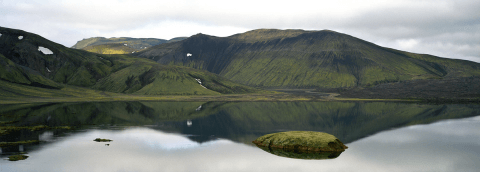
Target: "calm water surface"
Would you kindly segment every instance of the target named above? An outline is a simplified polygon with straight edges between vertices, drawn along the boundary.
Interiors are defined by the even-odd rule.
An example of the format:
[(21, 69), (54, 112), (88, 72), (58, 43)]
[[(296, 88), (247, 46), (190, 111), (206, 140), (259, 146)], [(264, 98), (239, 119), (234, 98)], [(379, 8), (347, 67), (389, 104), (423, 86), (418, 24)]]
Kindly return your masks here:
[[(112, 102), (105, 103), (48, 104), (36, 105), (12, 105), (0, 107), (0, 122), (10, 122), (7, 126), (34, 126), (38, 125), (59, 126), (73, 126), (73, 130), (43, 130), (37, 131), (23, 130), (0, 136), (0, 142), (9, 142), (25, 140), (41, 140), (40, 144), (5, 147), (1, 149), (0, 171), (478, 171), (480, 165), (480, 105), (459, 104), (439, 105), (372, 102), (345, 103), (341, 102), (243, 102), (237, 103), (203, 102)], [(264, 134), (291, 130), (323, 131), (335, 135), (350, 148), (334, 159), (320, 160), (294, 159), (273, 155), (254, 146), (251, 141)], [(9, 155), (21, 152), (29, 156), (26, 160), (13, 162), (5, 160)], [(107, 138), (114, 141), (108, 143), (94, 142), (94, 138)]]

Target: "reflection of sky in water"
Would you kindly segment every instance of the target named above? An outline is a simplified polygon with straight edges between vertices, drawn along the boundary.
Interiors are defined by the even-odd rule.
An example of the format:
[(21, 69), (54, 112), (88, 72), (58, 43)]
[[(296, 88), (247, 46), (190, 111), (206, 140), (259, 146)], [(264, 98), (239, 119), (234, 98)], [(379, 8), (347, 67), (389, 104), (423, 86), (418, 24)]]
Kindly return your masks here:
[(206, 146), (214, 144), (230, 143), (230, 141), (224, 140), (220, 140), (209, 142), (202, 144), (193, 141), (183, 136), (177, 134), (173, 134), (165, 133), (154, 130), (147, 129), (141, 128), (137, 128), (135, 129), (131, 129), (121, 132), (121, 139), (129, 140), (137, 146), (146, 147), (153, 149), (171, 150), (186, 149), (191, 149), (196, 148), (202, 146)]
[(42, 141), (53, 141), (54, 139), (54, 133), (51, 131), (47, 131), (39, 135), (39, 139), (37, 140)]
[[(254, 147), (221, 139), (200, 144), (180, 135), (167, 133), (147, 128), (131, 128), (119, 131), (95, 130), (67, 137), (34, 152), (28, 152), (30, 157), (26, 160), (16, 162), (0, 161), (0, 171), (477, 171), (480, 167), (480, 121), (480, 117), (468, 118), (470, 119), (449, 120), (427, 125), (418, 125), (382, 132), (346, 145), (350, 147), (336, 159), (328, 160), (306, 160), (292, 159), (276, 156)], [(113, 140), (108, 147), (103, 143), (93, 142), (94, 138), (105, 138)]]

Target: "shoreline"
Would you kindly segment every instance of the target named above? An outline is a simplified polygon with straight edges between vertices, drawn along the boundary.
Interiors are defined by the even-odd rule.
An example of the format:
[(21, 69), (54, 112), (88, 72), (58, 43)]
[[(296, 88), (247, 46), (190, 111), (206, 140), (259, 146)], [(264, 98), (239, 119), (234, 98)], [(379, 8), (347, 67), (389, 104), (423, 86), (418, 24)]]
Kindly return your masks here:
[(202, 96), (198, 95), (174, 95), (152, 96), (131, 95), (119, 96), (112, 96), (102, 97), (98, 96), (90, 97), (48, 97), (12, 98), (10, 99), (5, 97), (0, 100), (0, 104), (17, 104), (40, 103), (57, 103), (80, 102), (104, 102), (127, 101), (167, 101), (190, 102), (194, 101), (217, 102), (287, 102), (294, 101), (317, 102), (340, 101), (367, 101), (412, 102), (421, 102), (421, 100), (407, 99), (373, 99), (351, 98), (337, 98), (338, 94), (334, 93), (324, 93), (330, 96), (323, 96), (319, 97), (311, 96), (280, 93), (275, 94), (240, 94), (218, 95), (206, 95)]

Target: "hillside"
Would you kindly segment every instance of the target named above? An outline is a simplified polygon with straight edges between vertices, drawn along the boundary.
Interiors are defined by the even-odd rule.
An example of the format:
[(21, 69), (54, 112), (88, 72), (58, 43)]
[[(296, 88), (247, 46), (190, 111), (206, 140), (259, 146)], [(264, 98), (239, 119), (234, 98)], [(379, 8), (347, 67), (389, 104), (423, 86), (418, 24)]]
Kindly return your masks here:
[(322, 89), (368, 87), (384, 83), (394, 83), (404, 81), (432, 79), (449, 79), (476, 76), (480, 76), (480, 64), (467, 61), (442, 58), (429, 55), (411, 53), (383, 47), (348, 35), (328, 30), (316, 31), (290, 30), (261, 29), (226, 37), (217, 37), (201, 34), (194, 35), (182, 41), (157, 45), (135, 55), (162, 63), (180, 65), (211, 71), (233, 81), (251, 86), (267, 88), (318, 88)]
[[(77, 42), (72, 48), (79, 49), (83, 49), (88, 51), (96, 48), (90, 47), (93, 46), (115, 44), (113, 50), (119, 49), (118, 45), (122, 45), (131, 49), (125, 52), (139, 51), (160, 44), (173, 42), (180, 41), (187, 38), (185, 37), (179, 37), (168, 40), (152, 38), (132, 38), (126, 37), (114, 38), (94, 37), (92, 38), (88, 38)], [(113, 53), (117, 51), (108, 51), (102, 50), (104, 51), (99, 51), (105, 54), (127, 54), (125, 53)], [(103, 47), (104, 49), (109, 47)], [(93, 50), (89, 52), (94, 52)], [(97, 53), (99, 53), (97, 49)], [(121, 47), (124, 48), (126, 47)]]
[[(75, 86), (117, 93), (124, 93), (142, 95), (216, 95), (226, 93), (253, 93), (261, 90), (234, 83), (210, 72), (179, 66), (166, 66), (147, 59), (141, 59), (127, 55), (105, 55), (87, 52), (87, 51), (68, 48), (37, 35), (19, 30), (0, 27), (0, 76), (2, 88), (13, 88), (5, 91), (10, 95), (22, 95), (21, 90), (32, 90), (32, 88), (38, 88), (60, 90), (66, 87)], [(38, 97), (42, 97), (41, 92), (36, 92)], [(26, 88), (17, 88), (22, 86)]]

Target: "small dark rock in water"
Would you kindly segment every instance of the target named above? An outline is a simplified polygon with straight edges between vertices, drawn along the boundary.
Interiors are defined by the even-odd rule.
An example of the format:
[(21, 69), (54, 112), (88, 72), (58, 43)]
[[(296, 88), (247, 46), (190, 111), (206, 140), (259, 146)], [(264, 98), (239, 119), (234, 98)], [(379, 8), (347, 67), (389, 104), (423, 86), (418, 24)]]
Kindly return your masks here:
[(28, 156), (24, 155), (11, 155), (13, 156), (9, 156), (9, 161), (13, 161), (24, 160), (28, 158)]
[(106, 139), (97, 138), (93, 141), (100, 142), (110, 142), (114, 140)]
[(339, 140), (334, 136), (329, 134), (320, 132), (304, 131), (290, 131), (288, 132), (284, 132), (269, 134), (260, 137), (256, 139), (253, 143), (260, 147), (266, 147), (269, 149), (282, 149), (286, 151), (310, 153), (315, 152), (342, 152), (349, 147), (346, 146)]

